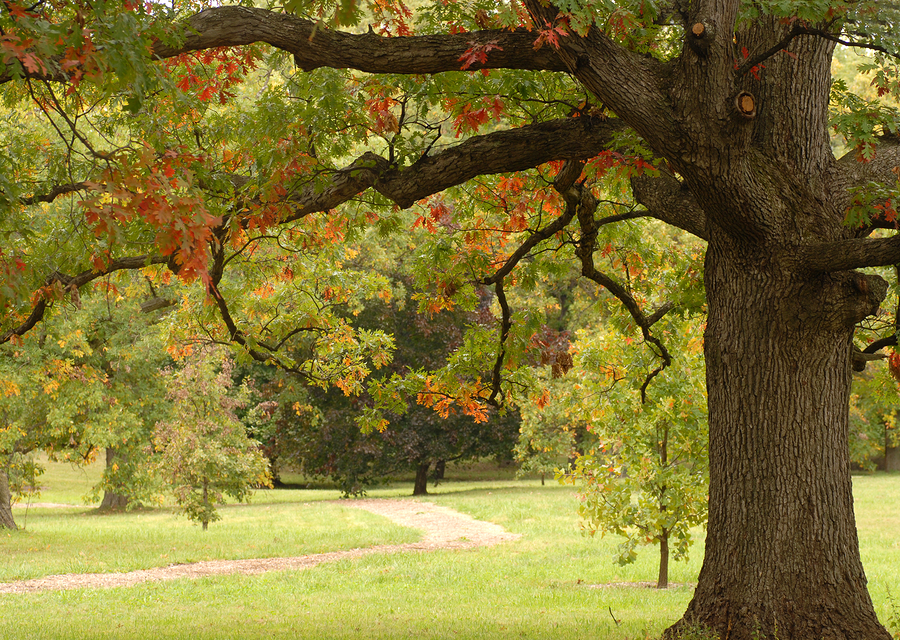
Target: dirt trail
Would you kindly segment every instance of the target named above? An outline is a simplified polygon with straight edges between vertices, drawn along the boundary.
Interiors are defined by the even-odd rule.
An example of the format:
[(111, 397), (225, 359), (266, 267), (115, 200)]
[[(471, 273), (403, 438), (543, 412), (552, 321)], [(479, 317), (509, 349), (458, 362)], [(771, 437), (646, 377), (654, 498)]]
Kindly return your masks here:
[(256, 559), (207, 561), (120, 573), (66, 574), (0, 584), (0, 593), (22, 593), (83, 588), (106, 588), (130, 586), (143, 582), (232, 574), (257, 574), (269, 571), (305, 569), (321, 563), (359, 557), (373, 553), (391, 553), (407, 551), (427, 551), (441, 549), (462, 549), (483, 546), (490, 546), (517, 539), (521, 535), (509, 533), (499, 525), (478, 520), (449, 508), (427, 502), (399, 499), (365, 499), (341, 502), (345, 506), (360, 508), (385, 517), (399, 525), (423, 530), (422, 541), (397, 545), (380, 545), (367, 548), (293, 557)]

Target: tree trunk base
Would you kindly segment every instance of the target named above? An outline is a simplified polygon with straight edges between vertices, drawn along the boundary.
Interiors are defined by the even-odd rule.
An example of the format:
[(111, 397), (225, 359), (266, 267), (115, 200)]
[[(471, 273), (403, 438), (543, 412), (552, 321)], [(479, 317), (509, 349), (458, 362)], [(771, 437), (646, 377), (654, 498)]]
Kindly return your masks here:
[(885, 447), (884, 466), (886, 471), (900, 471), (900, 447)]
[(428, 463), (420, 464), (417, 469), (413, 495), (416, 496), (428, 494), (427, 489), (428, 471), (430, 466), (430, 462)]
[(117, 512), (124, 511), (128, 505), (129, 499), (127, 496), (108, 491), (106, 491), (102, 501), (97, 510), (101, 512)]
[(659, 538), (660, 556), (659, 569), (658, 574), (657, 589), (668, 589), (668, 572), (669, 556), (668, 531), (664, 528)]
[(700, 629), (713, 633), (711, 637), (744, 640), (891, 640), (891, 635), (878, 621), (870, 609), (852, 605), (857, 596), (840, 595), (823, 586), (815, 593), (804, 593), (794, 600), (784, 597), (777, 608), (757, 606), (746, 600), (741, 604), (736, 603), (736, 598), (705, 599), (700, 603), (696, 593), (684, 617), (666, 631), (664, 637), (673, 640), (683, 637), (694, 638)]
[(0, 529), (17, 530), (17, 526), (13, 517), (11, 507), (8, 505), (0, 505)]
[(9, 486), (8, 475), (4, 472), (0, 472), (0, 529), (18, 530), (12, 514), (11, 505), (11, 492)]

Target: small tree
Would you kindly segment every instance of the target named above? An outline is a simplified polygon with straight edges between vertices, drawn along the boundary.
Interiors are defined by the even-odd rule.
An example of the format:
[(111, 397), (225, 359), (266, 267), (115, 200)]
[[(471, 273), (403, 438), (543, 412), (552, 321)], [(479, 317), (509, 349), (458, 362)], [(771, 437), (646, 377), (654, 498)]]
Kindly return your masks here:
[[(581, 513), (587, 533), (614, 533), (625, 538), (618, 550), (617, 561), (623, 565), (635, 561), (638, 545), (659, 544), (660, 554), (657, 588), (667, 588), (670, 550), (676, 560), (686, 558), (692, 542), (690, 528), (705, 523), (707, 512), (708, 473), (706, 404), (700, 340), (689, 337), (700, 333), (689, 323), (668, 325), (667, 338), (672, 344), (679, 343), (681, 357), (654, 379), (650, 388), (636, 389), (624, 383), (635, 375), (625, 375), (624, 368), (641, 369), (641, 362), (630, 361), (626, 368), (619, 364), (627, 353), (618, 348), (629, 341), (620, 336), (609, 336), (581, 341), (574, 374), (581, 377), (576, 396), (563, 402), (581, 403), (585, 415), (590, 416), (597, 445), (577, 459), (573, 473), (563, 479), (583, 482)], [(590, 411), (584, 404), (590, 397)]]
[(243, 385), (235, 393), (231, 376), (233, 365), (230, 359), (213, 350), (206, 350), (185, 362), (181, 369), (169, 371), (170, 383), (169, 398), (173, 403), (173, 419), (157, 424), (154, 434), (155, 447), (159, 453), (158, 467), (170, 480), (176, 502), (190, 520), (201, 523), (204, 531), (209, 523), (221, 519), (215, 506), (223, 503), (228, 496), (240, 501), (247, 499), (254, 486), (271, 484), (268, 465), (257, 443), (247, 436), (244, 426), (236, 417), (235, 410), (246, 401), (247, 389)]
[(879, 467), (889, 471), (900, 470), (900, 425), (897, 420), (900, 409), (900, 354), (893, 351), (886, 366), (871, 367), (867, 370), (854, 376), (854, 382), (850, 416), (850, 450), (852, 462), (865, 469), (872, 470)]

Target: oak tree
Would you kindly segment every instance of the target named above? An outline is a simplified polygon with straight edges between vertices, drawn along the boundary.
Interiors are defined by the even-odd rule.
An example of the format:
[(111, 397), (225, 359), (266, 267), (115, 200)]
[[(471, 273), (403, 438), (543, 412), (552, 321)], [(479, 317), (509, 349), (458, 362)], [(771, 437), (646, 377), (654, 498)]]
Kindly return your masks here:
[[(111, 271), (165, 265), (184, 278), (200, 278), (220, 319), (209, 338), (237, 343), (250, 356), (322, 381), (332, 375), (352, 391), (371, 368), (353, 357), (381, 357), (377, 346), (342, 329), (342, 342), (308, 340), (340, 326), (310, 318), (288, 322), (302, 295), (264, 311), (235, 291), (223, 291), (227, 269), (248, 262), (261, 246), (279, 246), (293, 256), (345, 240), (366, 223), (388, 233), (406, 227), (405, 208), (435, 239), (421, 252), (431, 283), (429, 305), (457, 305), (480, 286), (492, 287), (499, 328), (474, 331), (442, 375), (419, 376), (420, 400), (438, 408), (452, 399), (477, 416), (479, 402), (499, 403), (527, 380), (516, 368), (525, 362), (540, 321), (509, 306), (513, 285), (527, 285), (557, 261), (574, 261), (585, 278), (623, 303), (661, 371), (672, 359), (652, 327), (673, 306), (665, 294), (641, 296), (631, 287), (629, 262), (606, 262), (609, 235), (623, 220), (655, 219), (707, 242), (704, 276), (708, 314), (704, 340), (709, 408), (710, 499), (706, 555), (696, 591), (681, 624), (706, 624), (723, 637), (888, 638), (875, 616), (859, 555), (849, 475), (848, 408), (851, 366), (885, 343), (854, 347), (856, 324), (877, 310), (887, 290), (883, 279), (856, 270), (900, 262), (893, 201), (900, 161), (896, 109), (861, 99), (830, 80), (830, 64), (837, 44), (875, 51), (868, 69), (881, 94), (897, 96), (895, 4), (870, 2), (697, 0), (692, 2), (422, 2), (414, 12), (401, 2), (287, 2), (284, 9), (216, 5), (184, 18), (158, 4), (45, 1), (26, 8), (8, 1), (1, 9), (4, 93), (23, 124), (5, 135), (27, 154), (0, 153), (2, 185), (4, 341), (29, 331), (58, 298)], [(634, 205), (600, 196), (608, 175), (629, 178)], [(56, 253), (41, 252), (28, 228), (55, 222)], [(293, 262), (259, 262), (259, 272), (292, 282)], [(254, 92), (239, 87), (264, 56), (269, 69)], [(837, 158), (831, 147), (832, 125), (851, 139), (849, 153)], [(257, 45), (235, 51), (220, 48), (264, 43), (290, 56), (279, 66)], [(302, 337), (310, 344), (302, 362), (283, 356)], [(32, 120), (48, 121), (58, 133), (48, 139)], [(399, 382), (379, 397), (388, 410)]]

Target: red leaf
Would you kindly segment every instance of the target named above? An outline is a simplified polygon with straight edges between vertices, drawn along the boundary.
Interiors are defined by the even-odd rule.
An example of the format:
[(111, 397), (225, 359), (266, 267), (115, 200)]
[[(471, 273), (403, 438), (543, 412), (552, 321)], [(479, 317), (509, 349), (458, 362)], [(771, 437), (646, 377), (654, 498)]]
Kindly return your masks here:
[(474, 42), (469, 42), (470, 47), (457, 59), (463, 63), (461, 70), (466, 70), (476, 63), (484, 64), (487, 60), (487, 54), (493, 50), (503, 50), (495, 40), (482, 45)]

